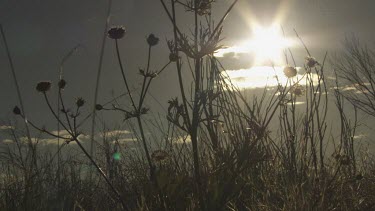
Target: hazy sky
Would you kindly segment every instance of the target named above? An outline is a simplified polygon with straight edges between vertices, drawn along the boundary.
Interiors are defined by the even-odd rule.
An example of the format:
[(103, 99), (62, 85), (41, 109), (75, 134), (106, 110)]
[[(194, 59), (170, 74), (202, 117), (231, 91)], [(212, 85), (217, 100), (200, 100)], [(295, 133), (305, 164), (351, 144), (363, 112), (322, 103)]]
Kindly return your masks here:
[[(35, 86), (38, 81), (45, 80), (57, 81), (58, 76), (59, 64), (63, 56), (79, 43), (82, 47), (69, 60), (64, 67), (64, 76), (68, 82), (65, 94), (73, 103), (74, 97), (81, 96), (92, 102), (99, 55), (99, 49), (104, 26), (107, 1), (103, 0), (0, 0), (0, 22), (4, 27), (20, 84), (26, 110), (31, 119), (49, 115), (42, 98), (35, 90)], [(297, 30), (315, 56), (320, 59), (325, 51), (334, 52), (340, 49), (341, 41), (348, 35), (354, 34), (370, 44), (374, 44), (375, 30), (374, 24), (375, 18), (375, 1), (371, 0), (240, 0), (226, 20), (223, 36), (223, 44), (230, 45), (249, 36), (251, 31), (249, 22), (256, 21), (265, 26), (272, 24), (276, 19), (284, 29), (287, 36), (295, 37), (293, 29)], [(133, 82), (141, 78), (137, 75), (139, 67), (145, 67), (147, 47), (145, 39), (149, 33), (153, 33), (160, 37), (160, 43), (155, 49), (155, 56), (152, 62), (155, 69), (162, 66), (169, 59), (165, 40), (172, 37), (171, 25), (163, 11), (160, 2), (156, 0), (113, 0), (110, 25), (124, 25), (127, 29), (127, 36), (120, 42), (127, 73)], [(99, 102), (111, 99), (111, 89), (120, 94), (124, 87), (119, 76), (119, 71), (115, 58), (113, 40), (107, 40), (100, 89)], [(0, 100), (0, 119), (5, 120), (12, 116), (11, 111), (14, 105), (18, 104), (16, 94), (4, 48), (2, 41), (0, 47)], [(168, 99), (179, 94), (176, 90), (176, 72), (169, 68), (164, 74), (157, 78), (152, 86), (151, 92), (165, 106)], [(215, 17), (219, 17), (231, 1), (227, 0), (217, 0)], [(303, 59), (305, 55), (301, 48), (296, 47), (296, 56)], [(191, 25), (186, 19), (182, 19), (185, 27)], [(234, 65), (229, 61), (224, 61), (232, 70)], [(245, 59), (243, 65), (249, 65)], [(150, 97), (148, 103), (154, 103)], [(137, 81), (132, 85), (137, 88)]]

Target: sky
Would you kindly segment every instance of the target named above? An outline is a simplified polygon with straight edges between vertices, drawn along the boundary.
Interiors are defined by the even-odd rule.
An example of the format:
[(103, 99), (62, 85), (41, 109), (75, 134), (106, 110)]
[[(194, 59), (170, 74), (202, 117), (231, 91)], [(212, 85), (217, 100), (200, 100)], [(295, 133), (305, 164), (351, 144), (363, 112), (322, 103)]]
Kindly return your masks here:
[[(90, 0), (0, 0), (0, 22), (3, 26), (14, 63), (26, 111), (30, 119), (35, 119), (47, 125), (52, 118), (42, 98), (35, 90), (36, 82), (50, 80), (56, 84), (61, 60), (74, 46), (81, 45), (64, 65), (64, 77), (69, 83), (64, 93), (68, 104), (74, 103), (75, 97), (84, 97), (90, 104), (93, 98), (101, 41), (104, 29), (107, 1), (103, 0), (94, 1)], [(355, 35), (370, 46), (374, 45), (375, 30), (373, 26), (375, 1), (369, 0), (240, 0), (234, 9), (225, 20), (222, 44), (228, 46), (237, 45), (251, 36), (253, 23), (263, 26), (269, 26), (275, 23), (284, 29), (286, 37), (295, 39), (294, 28), (302, 38), (316, 59), (322, 59), (326, 50), (330, 54), (337, 53), (342, 47), (342, 42), (346, 36)], [(146, 63), (147, 47), (146, 38), (151, 32), (160, 38), (160, 44), (154, 48), (151, 65), (156, 69), (162, 67), (168, 60), (166, 40), (172, 38), (171, 26), (158, 0), (113, 0), (110, 25), (124, 25), (127, 31), (126, 37), (119, 42), (126, 70), (133, 87), (137, 87), (140, 82), (137, 68), (144, 67)], [(122, 94), (124, 89), (115, 57), (113, 41), (108, 39), (105, 50), (102, 76), (100, 81), (99, 102), (109, 101), (112, 95)], [(0, 42), (0, 120), (5, 121), (13, 118), (12, 111), (13, 106), (19, 104), (4, 47), (4, 43)], [(177, 95), (177, 75), (173, 69), (167, 68), (163, 75), (159, 76), (152, 85), (151, 93), (159, 102), (150, 97), (146, 104), (158, 107), (158, 112), (167, 106), (167, 100)], [(252, 67), (254, 59), (250, 53), (237, 57), (222, 57), (222, 62), (228, 70), (248, 69)], [(219, 18), (224, 12), (231, 0), (216, 0), (214, 17)], [(295, 45), (292, 49), (300, 66), (306, 54), (301, 45)], [(192, 26), (186, 17), (181, 17), (181, 26)], [(189, 73), (184, 73), (187, 78)]]

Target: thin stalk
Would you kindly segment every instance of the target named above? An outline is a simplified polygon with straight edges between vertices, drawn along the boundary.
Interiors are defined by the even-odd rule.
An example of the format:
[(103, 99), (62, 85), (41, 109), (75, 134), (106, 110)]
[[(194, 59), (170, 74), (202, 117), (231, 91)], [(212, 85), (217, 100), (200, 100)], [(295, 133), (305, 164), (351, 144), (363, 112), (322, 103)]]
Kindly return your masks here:
[[(138, 108), (138, 111), (139, 113), (142, 107), (143, 102), (143, 98), (142, 96), (146, 94), (145, 87), (146, 89), (147, 76), (146, 76), (149, 72), (149, 69), (151, 57), (151, 51), (152, 47), (150, 44), (148, 50), (147, 67), (145, 73), (146, 75), (144, 75), (143, 80), (141, 92), (140, 97)], [(151, 82), (152, 78), (150, 78), (149, 80), (149, 84)]]
[(147, 145), (144, 131), (142, 121), (140, 115), (137, 116), (137, 121), (141, 136), (142, 140), (142, 143), (145, 151), (146, 157), (147, 160), (149, 165), (150, 171), (150, 180), (153, 181), (154, 181), (154, 173), (155, 169), (152, 163), (151, 156), (150, 158), (150, 153), (149, 153)]
[[(187, 127), (189, 131), (191, 127), (190, 116), (188, 111), (187, 100), (185, 93), (184, 85), (183, 81), (182, 76), (181, 64), (179, 60), (176, 63), (176, 65), (178, 76), (180, 90), (183, 104), (185, 114), (183, 118), (184, 118), (184, 121), (187, 126)], [(177, 48), (178, 44), (177, 42), (178, 38), (177, 33), (179, 30), (178, 30), (176, 17), (175, 4), (174, 0), (171, 0), (172, 6), (172, 16), (171, 20), (173, 24), (174, 42), (175, 49), (174, 49), (178, 57), (178, 52)], [(166, 8), (164, 3), (163, 0), (161, 0), (162, 3), (169, 16), (170, 16), (169, 12)]]
[[(141, 94), (142, 103), (142, 105), (145, 98), (145, 96), (147, 93), (152, 80), (154, 79), (152, 78), (150, 78), (149, 81), (148, 81), (144, 92), (142, 96)], [(165, 70), (165, 69), (171, 62), (170, 60), (161, 70), (157, 72), (157, 76), (158, 75), (164, 70)]]
[(94, 156), (94, 135), (95, 131), (96, 115), (96, 109), (95, 107), (97, 103), (98, 93), (99, 89), (99, 85), (102, 69), (102, 65), (103, 61), (105, 44), (106, 44), (107, 31), (110, 19), (110, 15), (112, 4), (112, 0), (108, 0), (108, 5), (106, 17), (106, 21), (103, 34), (99, 59), (98, 69), (97, 73), (95, 89), (94, 98), (92, 117), (91, 134), (90, 153), (90, 155)]
[[(14, 82), (16, 89), (17, 94), (21, 109), (24, 116), (26, 116), (26, 113), (23, 102), (18, 81), (16, 74), (15, 69), (6, 38), (4, 30), (1, 24), (0, 25), (0, 30), (3, 40), (11, 71)], [(31, 161), (30, 170), (32, 170), (34, 166), (37, 168), (37, 164), (35, 152), (35, 148), (32, 143), (30, 132), (27, 120), (25, 117), (24, 122), (26, 130), (26, 134), (28, 139), (28, 144), (31, 151)], [(29, 153), (28, 151), (27, 156), (28, 158), (30, 151)]]
[[(58, 117), (58, 116), (53, 109), (51, 105), (47, 96), (46, 92), (43, 92), (43, 95), (47, 104), (48, 107), (53, 115), (57, 120), (63, 127), (65, 130), (69, 132), (69, 131), (71, 132), (73, 132), (69, 130)], [(76, 134), (70, 134), (74, 136)]]
[[(12, 58), (10, 52), (8, 44), (6, 38), (4, 30), (1, 24), (0, 25), (0, 29), (3, 40), (5, 47), (6, 52), (11, 70), (12, 75), (16, 89), (17, 94), (21, 109), (23, 114), (26, 116), (26, 115), (22, 98), (19, 85), (14, 66)], [(31, 144), (31, 137), (27, 121), (24, 121), (28, 139), (30, 139), (29, 140)]]
[[(194, 172), (197, 188), (199, 201), (200, 203), (201, 209), (205, 209), (205, 203), (203, 199), (201, 190), (202, 186), (200, 174), (199, 156), (198, 147), (198, 132), (200, 117), (199, 111), (200, 109), (200, 97), (201, 63), (201, 58), (195, 58), (195, 79), (194, 84), (195, 82), (194, 99), (193, 111), (192, 122), (191, 127), (189, 131), (191, 137), (193, 152), (193, 156)], [(194, 22), (195, 26), (194, 35), (194, 41), (195, 53), (198, 53), (198, 1), (196, 0), (194, 2)]]
[(115, 40), (116, 52), (118, 61), (120, 68), (121, 74), (128, 93), (131, 100), (132, 105), (135, 110), (137, 110), (137, 108), (134, 101), (132, 96), (130, 90), (126, 77), (123, 66), (121, 59), (120, 53), (118, 45), (118, 43), (117, 39)]

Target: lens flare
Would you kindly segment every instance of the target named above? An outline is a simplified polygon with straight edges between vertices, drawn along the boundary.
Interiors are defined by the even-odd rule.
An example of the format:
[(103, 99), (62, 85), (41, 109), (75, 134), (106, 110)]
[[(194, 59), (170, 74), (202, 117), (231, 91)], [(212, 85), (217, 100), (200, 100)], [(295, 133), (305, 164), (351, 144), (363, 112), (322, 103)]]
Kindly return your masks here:
[(290, 42), (285, 38), (283, 36), (279, 29), (276, 25), (272, 25), (274, 26), (268, 27), (254, 26), (252, 38), (248, 41), (248, 47), (254, 52), (255, 56), (255, 64), (261, 64), (265, 62), (280, 63), (282, 60), (283, 50), (289, 46), (290, 46)]

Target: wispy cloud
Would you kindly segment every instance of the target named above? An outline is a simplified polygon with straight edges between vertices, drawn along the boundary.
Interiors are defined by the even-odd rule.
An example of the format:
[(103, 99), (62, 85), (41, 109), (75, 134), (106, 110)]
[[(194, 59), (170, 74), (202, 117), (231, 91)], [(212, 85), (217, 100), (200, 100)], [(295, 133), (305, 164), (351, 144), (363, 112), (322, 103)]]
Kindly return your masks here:
[(8, 139), (4, 139), (2, 142), (5, 144), (10, 144), (14, 143), (14, 140)]
[[(283, 71), (285, 67), (277, 66), (273, 67), (267, 66), (256, 66), (247, 69), (233, 70), (226, 70), (223, 74), (228, 76), (228, 80), (230, 80), (234, 86), (242, 89), (243, 88), (251, 89), (258, 88), (271, 87), (275, 87), (279, 85), (279, 84), (284, 85), (288, 84), (288, 79), (285, 75)], [(305, 85), (307, 80), (302, 79), (303, 75), (303, 70), (299, 67), (297, 67), (298, 73), (295, 77), (291, 78), (292, 82), (297, 82), (298, 80), (300, 85)], [(312, 74), (313, 79), (314, 83), (318, 81), (318, 77), (316, 74)]]
[[(132, 132), (126, 130), (112, 130), (114, 131), (107, 131), (104, 136), (103, 133), (99, 133), (95, 134), (94, 139), (97, 141), (101, 141), (105, 136), (106, 140), (111, 141), (111, 143), (118, 143), (122, 144), (129, 143), (137, 141), (137, 139), (132, 137), (131, 138)], [(46, 135), (46, 136), (40, 138), (34, 137), (31, 138), (32, 142), (34, 143), (38, 143), (44, 145), (58, 144), (58, 143), (62, 144), (65, 143), (66, 139), (61, 139), (58, 142), (58, 138)], [(51, 131), (51, 133), (55, 135), (59, 135), (60, 137), (69, 138), (71, 137), (69, 133), (65, 130), (60, 130), (62, 131)], [(85, 143), (91, 141), (91, 136), (87, 134), (81, 134), (78, 136), (78, 140), (83, 143)], [(14, 139), (8, 138), (7, 138), (2, 140), (3, 143), (10, 144), (15, 143)], [(29, 141), (27, 137), (20, 137), (19, 140), (20, 142), (25, 144)], [(69, 143), (75, 144), (75, 142), (73, 141)]]
[(102, 133), (98, 136), (103, 137), (111, 138), (114, 137), (120, 137), (130, 135), (133, 133), (127, 130), (113, 130), (111, 131), (107, 131), (103, 133)]
[(14, 129), (14, 126), (6, 125), (0, 125), (0, 130), (9, 130)]

